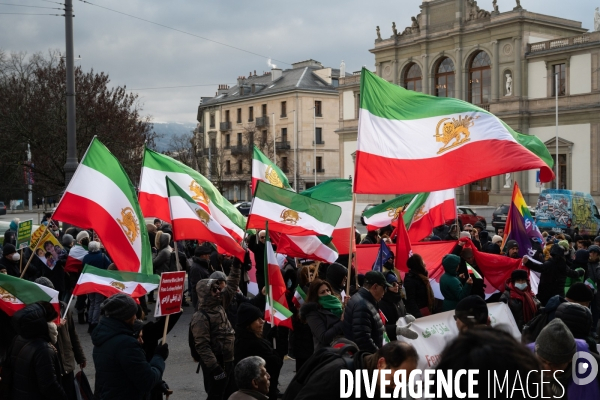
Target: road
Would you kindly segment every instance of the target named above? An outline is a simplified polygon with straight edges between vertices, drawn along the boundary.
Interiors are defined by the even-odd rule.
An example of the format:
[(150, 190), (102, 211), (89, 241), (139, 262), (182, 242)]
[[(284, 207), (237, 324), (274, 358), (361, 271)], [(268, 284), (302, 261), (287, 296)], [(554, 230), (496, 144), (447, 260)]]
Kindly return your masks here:
[(5, 221), (10, 222), (13, 218), (18, 218), (21, 220), (25, 220), (32, 219), (34, 224), (39, 225), (44, 215), (44, 211), (42, 209), (38, 210), (34, 208), (34, 210), (30, 212), (29, 211), (12, 214), (13, 213), (8, 213), (4, 215), (0, 215), (0, 221)]

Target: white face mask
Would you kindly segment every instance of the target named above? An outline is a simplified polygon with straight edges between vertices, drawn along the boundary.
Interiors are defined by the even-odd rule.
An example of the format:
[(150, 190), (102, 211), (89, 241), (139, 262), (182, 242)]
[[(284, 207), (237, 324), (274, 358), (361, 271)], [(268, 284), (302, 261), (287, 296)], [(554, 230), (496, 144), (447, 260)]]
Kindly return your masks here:
[(517, 288), (520, 290), (524, 290), (528, 287), (527, 283), (516, 283), (515, 286)]
[(20, 259), (20, 255), (17, 251), (16, 253), (13, 253), (12, 258), (13, 261), (19, 261)]

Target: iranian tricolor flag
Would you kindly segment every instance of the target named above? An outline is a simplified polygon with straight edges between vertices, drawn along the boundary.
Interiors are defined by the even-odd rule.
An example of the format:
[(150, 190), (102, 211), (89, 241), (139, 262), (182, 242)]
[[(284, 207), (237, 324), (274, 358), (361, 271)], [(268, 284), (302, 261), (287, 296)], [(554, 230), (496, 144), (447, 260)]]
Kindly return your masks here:
[(411, 242), (417, 242), (430, 235), (435, 227), (442, 225), (447, 221), (456, 219), (456, 206), (454, 189), (449, 189), (438, 191), (417, 195), (413, 201), (407, 208), (406, 213), (412, 216), (408, 230), (408, 234)]
[(476, 269), (472, 267), (469, 263), (466, 263), (467, 271), (469, 275), (473, 275), (476, 279), (483, 279), (481, 275), (478, 273)]
[(273, 324), (286, 326), (293, 330), (291, 318), (292, 314), (289, 309), (286, 297), (286, 286), (277, 261), (276, 255), (273, 249), (269, 235), (269, 226), (266, 224), (265, 257), (264, 261), (265, 275), (266, 280), (265, 284), (269, 298), (266, 305), (265, 320), (269, 321), (273, 318)]
[(65, 272), (72, 272), (79, 273), (83, 270), (83, 265), (82, 261), (84, 256), (88, 254), (88, 252), (81, 244), (76, 244), (70, 249), (65, 266)]
[[(375, 206), (364, 212), (363, 217), (369, 231), (374, 230), (390, 225), (397, 226), (397, 220), (404, 210), (404, 207), (410, 204), (414, 199), (417, 196), (413, 194), (408, 194), (399, 196), (393, 199)], [(406, 223), (410, 222), (410, 216), (405, 216), (404, 222)]]
[(274, 163), (254, 145), (253, 148), (252, 173), (252, 194), (254, 194), (256, 187), (257, 181), (263, 181), (277, 187), (291, 190), (292, 189), (285, 174), (281, 170), (278, 166)]
[[(292, 319), (293, 314), (287, 307), (276, 301), (273, 301), (273, 325), (277, 326), (281, 325), (290, 329), (293, 330)], [(265, 320), (271, 322), (271, 310), (268, 295), (267, 300), (265, 311)]]
[(217, 244), (219, 250), (228, 254), (232, 254), (243, 262), (245, 254), (244, 250), (218, 222), (206, 211), (195, 202), (184, 190), (168, 177), (166, 177), (166, 183), (171, 216), (171, 222), (173, 226), (174, 240), (199, 240), (208, 241)]
[(292, 300), (298, 309), (305, 303), (307, 295), (305, 293), (299, 285), (298, 285), (294, 294), (294, 298)]
[(291, 236), (284, 234), (279, 234), (279, 237), (276, 243), (278, 253), (287, 255), (291, 257), (305, 258), (312, 260), (316, 260), (329, 263), (333, 263), (338, 259), (339, 255), (332, 243), (324, 243), (324, 237), (314, 236)]
[[(543, 142), (535, 136), (519, 134), (491, 113), (470, 103), (450, 97), (436, 97), (405, 89), (390, 83), (364, 68), (361, 75), (361, 90), (358, 135), (354, 181), (354, 192), (368, 194), (419, 193), (458, 187), (480, 179), (511, 172), (535, 169), (540, 169), (541, 182), (549, 182), (554, 178), (552, 158)], [(457, 168), (474, 155), (485, 161), (475, 168)]]
[(86, 264), (73, 291), (73, 295), (77, 296), (92, 293), (98, 293), (108, 297), (120, 293), (125, 293), (134, 298), (143, 296), (157, 288), (160, 282), (160, 275), (136, 273), (123, 271), (112, 271), (100, 269)]
[(168, 177), (185, 190), (187, 194), (207, 212), (237, 241), (241, 241), (244, 234), (245, 219), (233, 205), (223, 197), (210, 181), (193, 169), (168, 156), (147, 149), (145, 149), (139, 193), (140, 204), (145, 217), (155, 217), (167, 222), (171, 221), (165, 177)]
[(53, 215), (54, 219), (87, 229), (94, 229), (119, 270), (126, 271), (148, 273), (152, 273), (152, 256), (145, 222), (138, 203), (135, 189), (122, 166), (116, 158), (98, 139), (94, 138), (79, 165)]
[[(341, 207), (341, 215), (335, 226), (332, 237), (332, 241), (339, 254), (344, 255), (350, 253), (349, 245), (350, 241), (350, 235), (353, 231), (354, 223), (353, 225), (354, 217), (352, 214), (352, 182), (348, 179), (333, 179), (324, 182), (307, 190), (300, 193), (302, 195), (333, 204)], [(353, 249), (353, 253), (355, 250), (355, 245)]]
[(271, 231), (279, 232), (294, 236), (322, 235), (331, 237), (341, 214), (341, 207), (269, 185), (264, 182), (259, 181), (256, 189), (247, 223), (247, 229), (264, 229), (268, 221)]
[(4, 274), (0, 274), (0, 310), (11, 316), (16, 312), (25, 307), (38, 301), (46, 301), (51, 303), (60, 317), (60, 305), (58, 297), (59, 292), (55, 290), (45, 286), (19, 278)]

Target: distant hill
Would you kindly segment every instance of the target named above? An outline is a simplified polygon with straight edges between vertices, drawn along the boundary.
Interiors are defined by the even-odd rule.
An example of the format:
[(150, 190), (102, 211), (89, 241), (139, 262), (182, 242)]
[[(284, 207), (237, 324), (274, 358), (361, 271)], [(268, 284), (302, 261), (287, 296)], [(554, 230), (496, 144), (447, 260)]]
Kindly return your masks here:
[(170, 150), (170, 146), (171, 138), (176, 135), (187, 134), (191, 133), (195, 128), (197, 124), (187, 122), (183, 123), (175, 122), (153, 122), (154, 130), (160, 137), (156, 141), (157, 151), (162, 152)]

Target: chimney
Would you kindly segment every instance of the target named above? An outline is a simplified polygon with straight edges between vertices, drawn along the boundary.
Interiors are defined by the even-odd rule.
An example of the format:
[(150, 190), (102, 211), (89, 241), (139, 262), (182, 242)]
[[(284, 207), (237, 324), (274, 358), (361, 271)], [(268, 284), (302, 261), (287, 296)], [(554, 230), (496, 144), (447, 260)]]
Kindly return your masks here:
[(255, 69), (254, 71), (254, 75), (252, 76), (257, 76), (256, 71)]
[(282, 70), (278, 68), (273, 68), (271, 71), (272, 82), (273, 81), (275, 81), (281, 77), (282, 77)]
[(229, 89), (229, 86), (225, 84), (221, 84), (219, 85), (218, 86), (218, 95), (227, 94)]
[(238, 76), (237, 83), (238, 83), (238, 87), (239, 87), (244, 83), (245, 77), (243, 76)]

